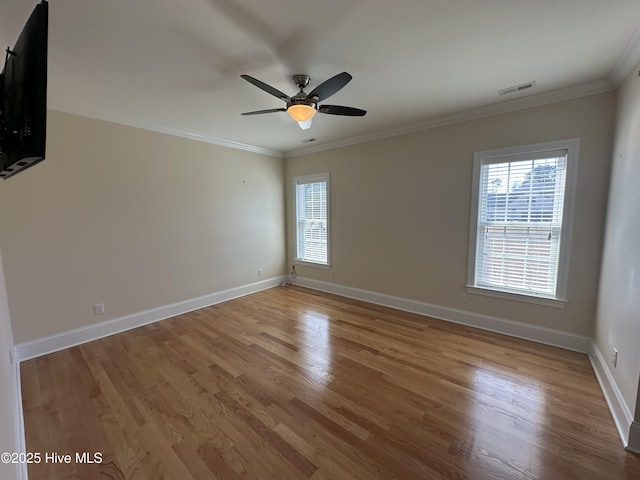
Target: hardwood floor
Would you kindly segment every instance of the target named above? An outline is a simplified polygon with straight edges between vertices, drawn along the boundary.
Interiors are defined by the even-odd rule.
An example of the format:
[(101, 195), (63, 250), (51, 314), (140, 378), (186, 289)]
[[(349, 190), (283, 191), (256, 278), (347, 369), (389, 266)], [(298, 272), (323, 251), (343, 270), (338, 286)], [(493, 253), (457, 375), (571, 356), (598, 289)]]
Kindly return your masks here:
[[(291, 286), (271, 289), (25, 362), (21, 367), (27, 451), (42, 453), (42, 462), (29, 465), (29, 480), (50, 479), (279, 479), (345, 480), (350, 479), (581, 479), (640, 479), (640, 457), (624, 451), (586, 355), (580, 354)], [(75, 452), (101, 453), (102, 462), (94, 464), (76, 462)], [(44, 454), (53, 452), (72, 455), (71, 464), (44, 462)]]

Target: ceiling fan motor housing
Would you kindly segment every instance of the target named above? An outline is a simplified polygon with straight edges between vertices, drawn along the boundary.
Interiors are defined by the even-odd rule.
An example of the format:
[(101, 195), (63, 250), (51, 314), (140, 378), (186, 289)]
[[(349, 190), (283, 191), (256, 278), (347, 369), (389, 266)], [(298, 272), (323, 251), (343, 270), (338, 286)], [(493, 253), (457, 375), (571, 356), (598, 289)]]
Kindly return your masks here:
[(306, 105), (311, 107), (317, 110), (318, 108), (317, 104), (308, 97), (307, 94), (301, 91), (301, 92), (292, 97), (287, 104), (287, 109), (293, 105)]
[(305, 105), (314, 108), (317, 112), (318, 106), (316, 102), (306, 94), (303, 90), (308, 85), (310, 81), (310, 76), (301, 74), (297, 74), (292, 76), (293, 80), (296, 85), (300, 90), (298, 94), (290, 98), (290, 100), (287, 104), (287, 109), (294, 105)]

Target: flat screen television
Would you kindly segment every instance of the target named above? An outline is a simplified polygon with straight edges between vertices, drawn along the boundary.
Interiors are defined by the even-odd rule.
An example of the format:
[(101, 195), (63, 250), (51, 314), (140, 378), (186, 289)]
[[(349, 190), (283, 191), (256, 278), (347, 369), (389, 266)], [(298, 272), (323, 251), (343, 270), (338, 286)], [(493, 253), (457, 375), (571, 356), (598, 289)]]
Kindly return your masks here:
[(0, 177), (6, 179), (36, 164), (45, 158), (46, 136), (48, 16), (48, 2), (42, 1), (35, 8), (25, 25), (13, 49), (7, 48), (4, 67), (0, 76)]

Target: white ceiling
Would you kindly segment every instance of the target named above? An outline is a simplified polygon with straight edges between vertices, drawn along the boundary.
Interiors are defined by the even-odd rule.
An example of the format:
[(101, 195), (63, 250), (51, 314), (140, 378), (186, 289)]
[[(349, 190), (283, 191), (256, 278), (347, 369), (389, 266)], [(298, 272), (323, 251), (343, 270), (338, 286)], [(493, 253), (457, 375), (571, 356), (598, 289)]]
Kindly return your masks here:
[[(473, 116), (611, 89), (640, 61), (640, 0), (124, 0), (50, 0), (48, 107), (94, 117), (266, 152), (290, 155), (466, 118), (461, 111)], [(242, 117), (244, 111), (284, 107), (284, 103), (241, 79), (239, 74), (249, 74), (292, 96), (297, 90), (289, 76), (298, 72), (311, 75), (310, 89), (343, 70), (352, 74), (354, 80), (324, 103), (352, 106), (369, 111), (365, 117), (315, 116), (311, 129), (304, 131), (284, 113)], [(2, 0), (0, 4), (0, 47), (13, 46), (36, 1)], [(535, 80), (536, 87), (507, 97), (499, 97), (497, 90)]]

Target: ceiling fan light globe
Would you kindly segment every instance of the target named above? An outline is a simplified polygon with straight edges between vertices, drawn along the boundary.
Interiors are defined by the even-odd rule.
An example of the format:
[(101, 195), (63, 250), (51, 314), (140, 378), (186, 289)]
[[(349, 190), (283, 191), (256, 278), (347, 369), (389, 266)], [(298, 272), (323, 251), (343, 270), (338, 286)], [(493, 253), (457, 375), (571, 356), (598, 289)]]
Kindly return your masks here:
[(293, 119), (298, 122), (306, 122), (312, 119), (316, 112), (315, 108), (309, 105), (301, 104), (296, 105), (292, 105), (288, 107), (287, 111), (291, 117)]

